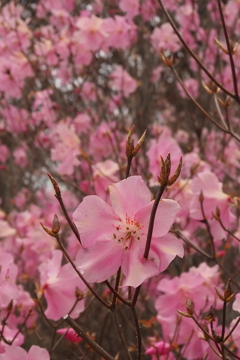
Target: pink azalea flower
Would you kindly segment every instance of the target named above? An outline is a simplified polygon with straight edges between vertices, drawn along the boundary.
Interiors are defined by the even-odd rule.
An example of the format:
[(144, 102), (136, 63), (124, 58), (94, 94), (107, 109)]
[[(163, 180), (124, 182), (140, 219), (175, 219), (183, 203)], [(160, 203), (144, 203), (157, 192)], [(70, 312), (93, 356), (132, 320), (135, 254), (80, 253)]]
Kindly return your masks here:
[[(10, 342), (14, 339), (13, 344), (12, 343), (11, 347), (16, 347), (21, 346), (24, 342), (24, 337), (22, 333), (19, 333), (18, 332), (18, 330), (17, 326), (13, 326), (11, 329), (7, 324), (4, 328), (4, 330), (3, 335), (6, 340)], [(4, 353), (9, 346), (10, 345), (8, 345), (2, 341), (0, 344), (0, 353)], [(18, 334), (18, 335), (16, 337), (17, 332)], [(1, 357), (0, 359), (2, 359)]]
[(127, 97), (134, 92), (137, 88), (137, 81), (129, 75), (127, 71), (123, 69), (122, 65), (118, 65), (111, 75), (111, 86), (112, 86), (114, 90), (122, 92), (123, 96)]
[(104, 20), (94, 15), (87, 17), (82, 16), (78, 19), (76, 23), (77, 28), (80, 29), (81, 38), (81, 42), (91, 51), (96, 51), (100, 49), (102, 44), (104, 40), (107, 35), (104, 30), (103, 28), (103, 24)]
[(124, 50), (131, 45), (131, 44), (136, 38), (136, 28), (135, 24), (131, 21), (127, 21), (127, 19), (123, 16), (116, 15), (114, 18), (108, 18), (104, 19), (104, 25), (103, 23), (104, 30), (108, 33), (108, 37), (106, 37), (105, 42), (106, 46), (120, 49)]
[(109, 196), (108, 189), (109, 185), (110, 185), (118, 180), (117, 176), (116, 176), (119, 169), (119, 165), (115, 162), (109, 159), (108, 160), (101, 162), (99, 162), (92, 166), (93, 170), (93, 177), (95, 193), (104, 200), (107, 201), (108, 199), (108, 194)]
[(7, 103), (4, 103), (4, 106), (2, 110), (1, 108), (1, 114), (4, 118), (6, 123), (6, 128), (9, 132), (14, 133), (18, 133), (23, 132), (27, 130), (28, 114), (28, 113), (25, 109), (21, 109)]
[(8, 147), (5, 145), (0, 143), (0, 162), (4, 163), (8, 160), (10, 153)]
[(170, 152), (171, 158), (171, 173), (172, 175), (178, 165), (180, 157), (182, 156), (182, 152), (176, 140), (172, 137), (170, 132), (165, 126), (161, 130), (161, 133), (158, 139), (153, 139), (150, 143), (149, 148), (147, 152), (147, 156), (149, 160), (149, 170), (153, 177), (152, 182), (154, 185), (157, 181), (157, 178), (159, 174), (159, 170), (161, 167), (161, 155), (165, 159)]
[(134, 176), (109, 186), (111, 206), (95, 195), (86, 197), (73, 214), (73, 219), (79, 231), (81, 238), (83, 247), (79, 251), (76, 258), (76, 264), (86, 279), (90, 282), (101, 282), (107, 279), (116, 273), (120, 266), (125, 277), (123, 285), (137, 287), (145, 280), (153, 276), (166, 269), (169, 264), (177, 255), (183, 257), (183, 248), (181, 243), (171, 234), (167, 234), (173, 223), (176, 214), (179, 209), (178, 203), (172, 200), (162, 200), (159, 205), (154, 226), (150, 251), (148, 260), (143, 257), (146, 241), (150, 216), (153, 204), (151, 200), (151, 193), (140, 176)]
[(11, 254), (2, 251), (0, 254), (0, 284), (1, 288), (0, 297), (0, 307), (2, 308), (7, 307), (11, 300), (15, 300), (17, 297), (19, 292), (17, 287), (15, 283), (18, 271), (17, 267), (14, 263), (13, 261), (13, 257)]
[(20, 360), (18, 359), (25, 360), (50, 360), (50, 357), (46, 349), (41, 348), (37, 346), (33, 345), (29, 351), (28, 354), (23, 348), (16, 346), (11, 346), (7, 347), (5, 353), (1, 354), (0, 355), (0, 360)]
[(221, 220), (226, 228), (230, 228), (230, 226), (234, 219), (234, 215), (231, 213), (230, 208), (231, 199), (229, 195), (225, 194), (222, 190), (222, 183), (219, 182), (215, 174), (209, 171), (205, 171), (198, 174), (192, 181), (191, 186), (193, 194), (192, 201), (190, 205), (190, 216), (194, 219), (199, 220), (203, 220), (203, 215), (201, 209), (199, 198), (201, 191), (204, 197), (203, 204), (204, 213), (206, 217), (209, 222), (212, 234), (215, 240), (220, 240), (224, 238), (226, 234), (217, 220), (213, 216), (213, 214), (216, 214), (216, 208), (219, 207)]
[(78, 343), (82, 341), (83, 339), (71, 328), (61, 328), (63, 329), (58, 329), (57, 331), (60, 335), (64, 335), (65, 338), (70, 341), (74, 343)]
[(22, 168), (26, 167), (28, 161), (27, 157), (26, 146), (24, 143), (24, 146), (23, 146), (16, 148), (14, 152), (13, 151), (13, 156), (16, 164), (20, 166)]
[(59, 141), (54, 148), (51, 149), (51, 154), (52, 160), (56, 161), (60, 161), (60, 162), (57, 168), (58, 172), (63, 174), (70, 175), (74, 172), (74, 166), (76, 166), (80, 163), (77, 157), (79, 154), (80, 141), (78, 137), (75, 132), (74, 126), (72, 125), (69, 126), (62, 122), (57, 125), (55, 133), (59, 135)]
[[(48, 304), (45, 314), (47, 317), (53, 320), (57, 320), (70, 312), (76, 300), (76, 292), (75, 294), (77, 288), (82, 291), (84, 291), (86, 287), (73, 269), (71, 265), (67, 264), (61, 267), (62, 255), (61, 251), (55, 250), (53, 253), (53, 257), (44, 263), (41, 264), (39, 268), (42, 288), (41, 288), (40, 292), (43, 291)], [(75, 318), (78, 317), (80, 312), (84, 310), (84, 305), (83, 301), (80, 301), (71, 313), (71, 316)]]
[(131, 19), (135, 17), (135, 16), (139, 14), (139, 6), (140, 8), (139, 1), (137, 0), (120, 0), (119, 5), (120, 9), (124, 12), (126, 12), (127, 17)]
[(170, 24), (169, 23), (165, 23), (159, 28), (155, 28), (151, 36), (151, 41), (152, 45), (156, 51), (163, 50), (168, 50), (172, 52), (177, 52), (180, 48), (180, 43), (178, 38), (174, 32)]

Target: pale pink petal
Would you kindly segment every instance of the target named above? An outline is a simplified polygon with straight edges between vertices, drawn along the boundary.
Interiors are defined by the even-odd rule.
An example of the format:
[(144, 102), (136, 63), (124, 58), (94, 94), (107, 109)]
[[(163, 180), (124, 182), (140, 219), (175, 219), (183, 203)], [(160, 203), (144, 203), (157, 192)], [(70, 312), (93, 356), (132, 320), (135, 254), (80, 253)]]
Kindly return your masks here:
[[(194, 196), (190, 204), (190, 214), (191, 218), (198, 220), (202, 220), (203, 218), (203, 214), (201, 209), (201, 205), (199, 199), (199, 195), (195, 196)], [(203, 203), (203, 208), (205, 216), (209, 219), (210, 219), (214, 216), (211, 214), (216, 212), (216, 208), (219, 203), (217, 199), (211, 198), (212, 199), (205, 197)]]
[[(161, 294), (157, 299), (155, 303), (155, 307), (158, 312), (158, 319), (161, 321), (162, 318), (167, 317), (174, 316), (175, 314), (176, 309), (179, 307), (179, 302), (178, 293), (179, 289), (178, 288), (175, 290), (175, 294)], [(167, 289), (166, 287), (165, 291)]]
[[(42, 282), (44, 293), (48, 305), (45, 314), (49, 319), (57, 320), (70, 312), (76, 300), (75, 292), (77, 287), (80, 291), (84, 291), (86, 287), (72, 267), (71, 264), (66, 264), (59, 269), (59, 273), (54, 277), (49, 277), (44, 285)], [(71, 313), (71, 316), (74, 318), (78, 317), (79, 313), (84, 310), (84, 302), (80, 301)]]
[(214, 220), (210, 222), (210, 227), (211, 233), (215, 241), (218, 241), (224, 239), (226, 237), (226, 233), (223, 229), (219, 222), (217, 220), (213, 219)]
[(76, 257), (76, 264), (79, 270), (89, 283), (96, 282), (98, 283), (106, 280), (117, 272), (118, 269), (121, 265), (122, 260), (123, 248), (117, 245), (112, 241), (98, 242), (93, 246), (87, 249), (81, 248), (78, 253)]
[(49, 281), (49, 279), (53, 279), (55, 280), (58, 275), (61, 268), (62, 256), (63, 255), (61, 251), (59, 250), (54, 250), (52, 254), (53, 254), (51, 259), (49, 259), (44, 263), (42, 263), (39, 267), (40, 274), (40, 278), (41, 284), (43, 284)]
[(184, 249), (181, 241), (171, 234), (167, 234), (159, 238), (153, 238), (151, 243), (151, 247), (150, 251), (149, 258), (153, 258), (157, 265), (158, 265), (159, 271), (160, 272), (164, 271), (168, 266), (171, 262), (177, 255), (182, 258), (184, 255)]
[(159, 291), (166, 292), (166, 288), (169, 294), (175, 294), (178, 289), (180, 285), (179, 286), (180, 281), (179, 277), (176, 277), (172, 278), (163, 278), (158, 284), (157, 288)]
[(38, 346), (33, 345), (29, 351), (27, 358), (27, 360), (49, 360), (50, 358), (49, 354), (47, 350)]
[(20, 347), (12, 345), (6, 348), (6, 352), (4, 354), (0, 354), (0, 360), (27, 360), (27, 354), (25, 350)]
[(205, 171), (203, 172), (198, 174), (192, 181), (191, 186), (193, 193), (200, 194), (202, 190), (205, 197), (212, 198), (218, 198), (219, 200), (223, 199), (226, 199), (228, 196), (222, 192), (222, 183), (219, 182), (218, 179), (215, 174), (209, 171)]
[(8, 222), (4, 220), (0, 220), (0, 230), (1, 228), (0, 238), (2, 238), (14, 235), (15, 233), (16, 235), (16, 229), (12, 228), (8, 223)]
[(127, 250), (124, 252), (124, 256), (122, 264), (122, 271), (125, 276), (125, 279), (122, 286), (131, 286), (136, 288), (141, 284), (147, 279), (159, 273), (157, 266), (151, 261), (143, 258), (143, 251), (140, 247), (139, 249), (137, 244), (132, 244), (135, 249), (131, 248), (131, 250)]
[[(81, 237), (82, 244), (85, 248), (93, 245), (98, 241), (112, 240), (114, 229), (113, 225), (118, 218), (110, 206), (103, 200), (97, 196), (93, 195), (94, 196), (87, 196), (73, 213), (73, 219), (77, 227)], [(116, 227), (118, 224), (116, 222)]]
[[(58, 320), (69, 313), (73, 306), (76, 299), (76, 296), (74, 299), (73, 295), (68, 293), (67, 290), (64, 294), (64, 289), (59, 288), (58, 286), (53, 286), (55, 287), (49, 287), (49, 288), (45, 293), (45, 297), (47, 301), (48, 306), (45, 312), (46, 317), (53, 320)], [(73, 312), (71, 312), (71, 316), (74, 318), (78, 317), (79, 313), (84, 310), (84, 302), (80, 301), (77, 305)]]
[(110, 194), (111, 203), (115, 213), (119, 215), (121, 219), (125, 219), (126, 214), (131, 218), (133, 218), (137, 211), (146, 206), (151, 200), (151, 194), (148, 188), (141, 177), (142, 176), (132, 176), (128, 178), (110, 186), (109, 188)]
[[(165, 235), (170, 229), (175, 219), (176, 214), (180, 208), (179, 204), (173, 200), (164, 199), (160, 201), (156, 214), (155, 219), (153, 231), (153, 237), (159, 237)], [(153, 202), (136, 212), (135, 218), (139, 223), (143, 225), (144, 229), (148, 229), (150, 216), (153, 204)]]

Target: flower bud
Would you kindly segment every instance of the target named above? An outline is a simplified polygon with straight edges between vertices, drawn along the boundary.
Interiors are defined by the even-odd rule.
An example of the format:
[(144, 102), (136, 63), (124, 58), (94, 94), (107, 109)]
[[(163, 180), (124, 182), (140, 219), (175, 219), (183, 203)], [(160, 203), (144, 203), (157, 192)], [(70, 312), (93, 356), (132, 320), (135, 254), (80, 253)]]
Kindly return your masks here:
[(146, 129), (144, 132), (137, 143), (135, 147), (134, 146), (134, 142), (132, 138), (132, 135), (134, 131), (135, 127), (134, 125), (133, 125), (130, 130), (127, 137), (126, 144), (126, 154), (129, 159), (133, 158), (139, 151), (142, 146), (144, 140), (146, 135)]
[(212, 308), (212, 305), (210, 309), (207, 317), (205, 317), (205, 321), (206, 320), (210, 323), (214, 322), (215, 320), (215, 316), (213, 306)]
[(61, 196), (61, 191), (58, 184), (54, 178), (48, 173), (47, 174), (52, 184), (55, 191), (56, 196), (59, 197)]
[[(239, 45), (239, 42), (235, 42), (231, 40), (230, 41), (230, 51), (232, 55), (235, 54)], [(229, 51), (227, 47), (223, 45), (224, 44), (220, 42), (220, 41), (215, 38), (215, 41), (218, 46), (224, 53), (229, 55)]]
[(166, 66), (171, 67), (173, 66), (174, 59), (172, 54), (170, 57), (168, 57), (166, 56), (163, 50), (162, 52), (161, 50), (160, 55), (161, 57)]
[(168, 179), (167, 174), (166, 166), (165, 162), (162, 157), (163, 156), (160, 156), (161, 160), (161, 169), (159, 177), (158, 175), (158, 179), (159, 183), (163, 186), (166, 186), (166, 183)]
[(210, 95), (217, 94), (220, 90), (220, 89), (215, 83), (211, 81), (206, 84), (206, 83), (202, 81), (202, 84), (204, 88)]
[(203, 203), (204, 199), (204, 195), (202, 191), (201, 191), (199, 195), (199, 202), (202, 203)]
[(216, 332), (214, 331), (216, 330), (212, 329), (212, 335), (214, 339), (218, 344), (219, 341), (220, 343), (222, 339), (220, 335)]
[(203, 339), (207, 341), (209, 338), (207, 334), (209, 334), (209, 331), (208, 326), (206, 320), (202, 326), (203, 330), (204, 330), (203, 335)]
[(222, 106), (226, 108), (231, 106), (232, 102), (232, 101), (229, 96), (226, 96), (226, 99), (224, 101), (219, 97), (217, 97), (219, 102)]
[(56, 234), (53, 233), (52, 230), (51, 230), (46, 227), (41, 223), (40, 223), (45, 232), (49, 235), (53, 237), (56, 237)]
[(132, 156), (135, 156), (138, 152), (142, 146), (144, 140), (146, 135), (147, 130), (145, 130), (143, 134), (140, 138), (132, 152)]
[(231, 302), (235, 296), (236, 295), (236, 291), (232, 292), (231, 283), (231, 279), (229, 279), (225, 287), (224, 292), (222, 295), (215, 287), (215, 289), (217, 294), (220, 299), (225, 302)]
[(171, 158), (170, 153), (169, 153), (166, 158), (165, 160), (166, 174), (167, 178), (169, 178), (171, 169)]
[(217, 221), (220, 221), (221, 220), (220, 215), (221, 215), (219, 207), (217, 205), (216, 209), (216, 213), (214, 214), (213, 212), (212, 215)]
[(127, 136), (126, 145), (126, 154), (128, 158), (132, 157), (132, 152), (134, 148), (134, 143), (132, 137), (133, 131), (134, 133), (135, 125), (133, 125), (130, 130)]
[(176, 182), (180, 175), (182, 167), (182, 156), (179, 161), (179, 163), (177, 168), (172, 176), (172, 177), (169, 178), (167, 182), (167, 186), (171, 186), (172, 185)]
[(57, 216), (55, 213), (54, 218), (52, 224), (52, 231), (54, 234), (58, 234), (60, 230), (60, 224)]
[(194, 302), (187, 297), (186, 298), (186, 308), (189, 315), (192, 316), (194, 313)]
[(183, 316), (188, 318), (192, 318), (192, 315), (189, 314), (181, 311), (179, 310), (177, 310), (178, 313)]
[(7, 310), (8, 313), (12, 313), (11, 312), (13, 308), (13, 299), (12, 299), (7, 306), (6, 310)]

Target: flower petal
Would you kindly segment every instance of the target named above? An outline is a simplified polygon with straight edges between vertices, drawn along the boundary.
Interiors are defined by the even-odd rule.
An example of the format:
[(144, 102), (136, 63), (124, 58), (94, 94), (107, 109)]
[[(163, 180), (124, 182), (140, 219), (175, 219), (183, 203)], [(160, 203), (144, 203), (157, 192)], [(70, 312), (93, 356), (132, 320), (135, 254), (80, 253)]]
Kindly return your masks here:
[(125, 276), (126, 277), (124, 281), (123, 286), (131, 286), (136, 288), (141, 284), (147, 279), (159, 273), (157, 266), (151, 261), (143, 258), (143, 249), (139, 248), (135, 244), (135, 249), (131, 248), (131, 250), (127, 250), (124, 252), (124, 256), (122, 264), (122, 271)]
[(87, 196), (73, 213), (73, 219), (77, 227), (81, 237), (82, 244), (85, 248), (94, 245), (98, 241), (111, 240), (113, 236), (114, 228), (114, 224), (116, 223), (116, 227), (119, 222), (115, 223), (119, 219), (110, 206), (103, 200), (97, 196), (93, 195), (94, 196)]
[(39, 346), (33, 345), (29, 351), (28, 355), (27, 360), (49, 360), (50, 358), (48, 351), (44, 348), (40, 348)]
[[(153, 237), (160, 237), (164, 235), (168, 232), (172, 225), (175, 219), (176, 214), (180, 208), (179, 204), (175, 200), (164, 199), (160, 201), (156, 214), (153, 231)], [(146, 234), (148, 229), (150, 216), (153, 204), (152, 202), (146, 206), (142, 209), (141, 209), (136, 213), (135, 218), (143, 227), (146, 231), (145, 230)]]
[(98, 283), (106, 280), (117, 272), (118, 269), (121, 265), (122, 258), (123, 248), (117, 245), (111, 241), (101, 241), (103, 242), (98, 242), (93, 246), (87, 249), (81, 248), (78, 253), (76, 257), (76, 264), (79, 270), (87, 281), (91, 283), (96, 282)]
[(184, 255), (184, 249), (182, 244), (181, 241), (171, 234), (166, 234), (168, 235), (165, 235), (160, 238), (154, 238), (152, 239), (150, 251), (149, 258), (152, 258), (157, 265), (160, 272), (164, 271), (175, 257), (178, 256), (182, 258)]
[(137, 211), (144, 207), (151, 202), (151, 195), (150, 191), (144, 182), (141, 176), (132, 176), (119, 182), (115, 184), (110, 185), (109, 187), (111, 203), (115, 213), (119, 215), (121, 219), (125, 219), (127, 213), (129, 218), (133, 218)]

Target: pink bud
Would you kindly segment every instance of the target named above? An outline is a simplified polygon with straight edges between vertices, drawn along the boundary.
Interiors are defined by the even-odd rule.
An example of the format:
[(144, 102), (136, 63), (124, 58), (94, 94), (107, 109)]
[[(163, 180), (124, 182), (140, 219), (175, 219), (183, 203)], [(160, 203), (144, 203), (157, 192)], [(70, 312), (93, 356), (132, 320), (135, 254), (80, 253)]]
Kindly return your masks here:
[(165, 355), (169, 353), (170, 349), (170, 344), (163, 341), (158, 341), (160, 342), (152, 343), (152, 346), (148, 347), (146, 350), (145, 354), (154, 355)]
[(61, 328), (63, 329), (58, 329), (57, 331), (60, 335), (64, 335), (65, 338), (70, 341), (74, 343), (78, 343), (82, 341), (83, 339), (79, 336), (78, 335), (72, 328)]

